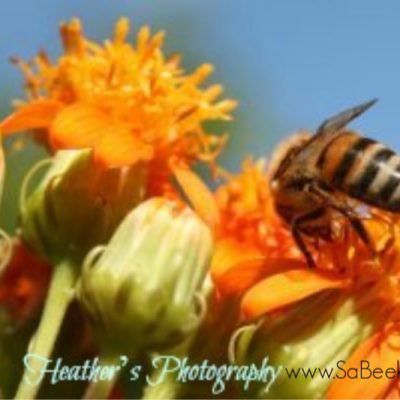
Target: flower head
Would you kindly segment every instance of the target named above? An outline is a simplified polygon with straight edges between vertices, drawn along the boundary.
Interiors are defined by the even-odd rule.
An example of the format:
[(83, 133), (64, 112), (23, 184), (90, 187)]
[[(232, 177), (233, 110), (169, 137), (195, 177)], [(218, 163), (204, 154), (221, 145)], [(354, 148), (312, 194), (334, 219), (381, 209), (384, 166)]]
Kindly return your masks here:
[[(393, 360), (393, 353), (400, 349), (387, 343), (397, 343), (400, 333), (400, 231), (397, 216), (380, 211), (370, 209), (363, 222), (371, 238), (376, 254), (372, 254), (343, 217), (338, 219), (339, 235), (333, 242), (320, 241), (319, 246), (313, 250), (317, 263), (316, 270), (309, 269), (290, 237), (290, 233), (275, 213), (265, 171), (247, 165), (240, 176), (230, 178), (228, 183), (217, 191), (216, 200), (221, 212), (221, 223), (212, 269), (212, 274), (219, 294), (240, 297), (240, 314), (243, 322), (266, 316), (273, 318), (286, 312), (300, 302), (310, 300), (320, 294), (332, 292), (345, 298), (353, 298), (355, 304), (353, 312), (367, 314), (366, 323), (371, 324), (379, 338), (367, 339), (369, 355), (364, 352), (365, 357), (372, 357), (376, 365), (389, 365)], [(378, 397), (393, 389), (390, 380), (382, 380), (375, 390), (364, 391), (362, 381), (350, 380), (346, 383), (352, 386), (351, 390), (336, 380), (330, 390), (334, 399), (350, 392)], [(356, 350), (349, 362), (354, 363), (361, 353)], [(332, 312), (321, 306), (318, 315)], [(380, 312), (371, 312), (372, 308)]]
[(85, 37), (79, 20), (75, 19), (61, 25), (61, 35), (65, 53), (53, 64), (44, 52), (39, 53), (31, 65), (16, 59), (25, 76), (28, 99), (19, 105), (16, 111), (2, 122), (1, 127), (5, 134), (28, 129), (38, 130), (40, 139), (53, 150), (89, 147), (93, 149), (95, 161), (107, 167), (117, 167), (134, 164), (140, 161), (157, 161), (157, 165), (167, 166), (172, 160), (188, 164), (198, 160), (210, 162), (217, 156), (226, 138), (206, 133), (202, 126), (203, 121), (217, 119), (230, 119), (229, 112), (236, 106), (233, 100), (215, 101), (222, 91), (220, 84), (203, 89), (199, 86), (212, 71), (212, 65), (203, 64), (194, 73), (186, 75), (180, 66), (180, 56), (165, 57), (161, 49), (165, 34), (161, 31), (152, 37), (148, 27), (142, 27), (138, 33), (136, 47), (126, 41), (129, 30), (129, 21), (124, 18), (117, 22), (113, 38), (100, 45), (89, 40)]

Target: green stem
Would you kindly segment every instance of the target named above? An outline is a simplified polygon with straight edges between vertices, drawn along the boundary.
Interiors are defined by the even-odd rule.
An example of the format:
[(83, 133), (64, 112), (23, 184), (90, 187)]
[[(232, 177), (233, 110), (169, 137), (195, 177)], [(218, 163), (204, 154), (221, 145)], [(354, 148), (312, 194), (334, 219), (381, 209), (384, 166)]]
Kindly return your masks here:
[(40, 371), (46, 365), (44, 360), (50, 357), (67, 309), (73, 297), (73, 289), (76, 282), (76, 267), (67, 261), (64, 261), (55, 266), (41, 319), (37, 330), (31, 340), (28, 349), (28, 354), (41, 356), (29, 358), (29, 369), (25, 368), (24, 372), (15, 397), (17, 399), (34, 399), (40, 387)]
[[(99, 379), (90, 383), (84, 395), (84, 399), (107, 399), (114, 386), (115, 383), (119, 377), (120, 369), (112, 374), (111, 379)], [(120, 362), (120, 358), (114, 353), (109, 353), (105, 351), (99, 355), (99, 365), (104, 368), (105, 367), (113, 367), (117, 366)]]
[(181, 384), (177, 382), (175, 374), (168, 374), (162, 378), (160, 382), (161, 375), (161, 371), (156, 369), (151, 373), (150, 379), (153, 384), (147, 383), (147, 384), (144, 390), (142, 399), (173, 399), (178, 398), (180, 392), (182, 388)]

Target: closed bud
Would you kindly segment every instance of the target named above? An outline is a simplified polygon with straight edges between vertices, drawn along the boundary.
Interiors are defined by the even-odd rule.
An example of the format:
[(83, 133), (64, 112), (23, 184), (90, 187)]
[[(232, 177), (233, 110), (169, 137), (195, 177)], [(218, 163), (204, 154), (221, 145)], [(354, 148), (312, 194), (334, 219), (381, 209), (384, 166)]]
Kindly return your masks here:
[(58, 152), (50, 162), (51, 166), (40, 183), (30, 196), (26, 196), (26, 186), (30, 183), (32, 175), (28, 175), (24, 184), (21, 205), (21, 228), (24, 239), (38, 252), (56, 262), (65, 259), (82, 259), (87, 252), (96, 245), (107, 241), (118, 224), (127, 212), (135, 206), (143, 196), (145, 176), (140, 167), (121, 169), (106, 169), (100, 168), (93, 163), (91, 150), (69, 150)]
[(283, 315), (270, 318), (263, 323), (248, 329), (242, 328), (243, 332), (234, 336), (235, 358), (242, 363), (258, 362), (267, 356), (271, 365), (282, 368), (277, 380), (270, 384), (253, 384), (251, 397), (263, 399), (270, 398), (302, 398), (317, 399), (324, 398), (327, 390), (342, 361), (347, 359), (358, 345), (372, 332), (373, 326), (366, 316), (355, 311), (355, 305), (353, 297), (346, 300), (341, 299), (334, 293), (328, 293), (317, 296), (313, 299), (308, 299), (290, 309)]
[(207, 273), (213, 245), (212, 235), (208, 227), (188, 208), (179, 207), (174, 203), (161, 198), (154, 198), (141, 204), (125, 218), (105, 248), (90, 253), (85, 261), (80, 288), (80, 300), (92, 321), (103, 345), (118, 352), (131, 353), (146, 349), (156, 350), (178, 344), (197, 328), (204, 311), (204, 303), (200, 293)]

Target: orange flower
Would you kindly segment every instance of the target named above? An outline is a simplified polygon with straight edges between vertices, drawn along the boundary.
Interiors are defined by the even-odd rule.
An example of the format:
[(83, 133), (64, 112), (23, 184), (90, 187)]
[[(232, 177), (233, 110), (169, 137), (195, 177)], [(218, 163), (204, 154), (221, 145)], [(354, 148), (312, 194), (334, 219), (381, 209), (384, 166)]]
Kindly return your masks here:
[[(219, 222), (216, 226), (216, 249), (213, 259), (211, 272), (217, 290), (223, 297), (236, 295), (241, 298), (240, 309), (242, 320), (251, 320), (272, 312), (281, 310), (302, 300), (327, 290), (335, 290), (344, 295), (357, 297), (357, 307), (361, 310), (375, 305), (379, 307), (379, 315), (370, 317), (375, 321), (376, 334), (354, 353), (349, 364), (359, 362), (361, 355), (371, 358), (377, 367), (394, 366), (393, 361), (400, 353), (400, 250), (400, 228), (395, 217), (372, 210), (373, 218), (364, 221), (378, 254), (375, 258), (344, 220), (339, 220), (342, 233), (333, 243), (321, 242), (314, 254), (318, 267), (314, 270), (309, 269), (293, 241), (290, 233), (274, 210), (273, 201), (269, 188), (267, 174), (262, 162), (245, 161), (241, 174), (228, 177), (228, 182), (217, 190), (214, 196), (214, 207), (218, 210)], [(397, 393), (398, 386), (393, 385), (393, 380), (382, 379), (379, 385), (366, 389), (362, 380), (335, 381), (331, 388), (332, 398), (347, 397), (352, 393), (353, 397), (380, 396)], [(207, 212), (199, 201), (202, 212)], [(389, 336), (386, 330), (391, 327)]]
[(0, 305), (6, 312), (12, 323), (21, 323), (33, 315), (44, 299), (48, 286), (50, 275), (50, 266), (46, 263), (34, 256), (22, 241), (15, 239), (11, 258), (2, 274), (0, 281)]
[[(282, 266), (281, 271), (266, 276), (259, 273), (259, 279), (244, 291), (241, 286), (234, 287), (236, 295), (242, 293), (241, 312), (244, 319), (252, 319), (283, 308), (328, 289), (342, 290), (343, 294), (356, 299), (356, 312), (370, 309), (374, 306), (379, 308), (379, 314), (370, 312), (369, 316), (374, 324), (376, 333), (357, 349), (344, 368), (350, 368), (354, 365), (360, 365), (362, 360), (368, 360), (371, 366), (378, 368), (397, 368), (396, 362), (400, 352), (400, 232), (395, 220), (387, 222), (393, 225), (393, 231), (389, 235), (387, 223), (373, 219), (366, 222), (367, 228), (380, 254), (375, 260), (354, 234), (336, 243), (322, 245), (319, 251), (323, 254), (320, 258), (330, 266), (328, 272), (326, 267), (319, 267), (315, 270), (303, 269), (294, 269), (286, 270), (286, 266)], [(373, 380), (367, 384), (360, 379), (335, 380), (328, 393), (328, 398), (382, 398), (399, 392), (398, 380), (384, 378), (377, 383)], [(219, 283), (232, 288), (234, 282), (239, 279), (225, 274), (227, 280)]]
[(15, 112), (1, 123), (1, 128), (5, 135), (24, 130), (36, 130), (41, 141), (53, 150), (77, 148), (93, 148), (94, 158), (98, 163), (106, 167), (118, 167), (135, 164), (140, 161), (150, 162), (155, 161), (158, 169), (169, 167), (169, 162), (173, 160), (186, 165), (198, 160), (212, 163), (221, 149), (227, 137), (207, 134), (202, 127), (203, 121), (217, 119), (228, 120), (230, 111), (236, 106), (233, 100), (215, 101), (222, 91), (220, 84), (203, 89), (198, 87), (212, 71), (212, 65), (202, 64), (193, 74), (185, 75), (179, 64), (180, 58), (176, 55), (166, 58), (161, 51), (164, 35), (162, 31), (151, 37), (149, 27), (143, 27), (138, 33), (136, 47), (125, 41), (129, 31), (128, 19), (120, 19), (116, 25), (114, 37), (100, 46), (84, 37), (79, 20), (74, 20), (61, 26), (61, 35), (65, 51), (56, 63), (52, 63), (44, 52), (38, 53), (32, 65), (15, 59), (25, 75), (28, 100), (20, 105)]
[[(354, 275), (352, 285), (348, 288), (359, 297), (357, 306), (359, 310), (369, 310), (377, 306), (379, 310), (378, 316), (371, 312), (370, 316), (375, 323), (376, 333), (359, 346), (346, 363), (345, 368), (350, 368), (364, 360), (368, 361), (372, 368), (380, 368), (384, 370), (391, 368), (397, 369), (396, 378), (387, 377), (385, 373), (381, 379), (347, 379), (341, 382), (333, 381), (327, 395), (330, 399), (341, 398), (400, 398), (400, 383), (398, 375), (400, 348), (400, 228), (396, 217), (388, 214), (386, 224), (378, 220), (371, 220), (367, 225), (370, 234), (377, 248), (384, 246), (378, 259), (371, 261), (353, 241), (348, 244), (353, 264), (352, 269), (358, 272)], [(389, 236), (384, 233), (385, 228), (387, 234), (387, 223), (392, 227), (392, 231)]]

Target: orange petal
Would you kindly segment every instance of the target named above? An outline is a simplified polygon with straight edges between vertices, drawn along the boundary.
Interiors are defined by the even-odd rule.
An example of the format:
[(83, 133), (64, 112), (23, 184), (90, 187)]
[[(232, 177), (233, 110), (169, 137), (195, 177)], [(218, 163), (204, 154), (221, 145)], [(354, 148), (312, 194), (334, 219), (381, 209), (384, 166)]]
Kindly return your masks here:
[[(361, 344), (342, 368), (349, 372), (349, 368), (357, 368), (358, 375), (358, 379), (349, 377), (342, 379), (335, 379), (329, 389), (327, 395), (327, 399), (340, 399), (344, 398), (357, 399), (380, 399), (385, 397), (394, 389), (393, 385), (398, 383), (398, 376), (394, 379), (390, 379), (383, 373), (381, 379), (374, 379), (372, 376), (368, 379), (360, 379), (360, 369), (362, 360), (364, 367), (367, 367), (367, 361), (371, 370), (379, 368), (384, 371), (391, 368), (397, 371), (400, 354), (400, 333), (393, 330), (387, 326), (387, 329), (383, 329), (365, 341)], [(369, 372), (364, 369), (364, 376)], [(343, 375), (342, 371), (339, 375)]]
[(213, 195), (202, 180), (192, 171), (190, 169), (174, 166), (173, 168), (174, 176), (195, 210), (201, 218), (213, 228), (219, 223), (220, 217), (218, 209)]
[(265, 272), (265, 258), (259, 258), (250, 260), (243, 261), (234, 265), (230, 268), (216, 280), (214, 280), (215, 283), (220, 292), (225, 296), (239, 295), (243, 294), (246, 290), (263, 277)]
[(61, 149), (81, 148), (92, 147), (100, 143), (106, 130), (109, 129), (110, 118), (103, 112), (92, 106), (81, 103), (76, 104), (66, 107), (59, 113), (51, 126), (50, 133), (50, 142), (54, 150)]
[(301, 269), (299, 270), (292, 270), (274, 275), (267, 278), (256, 285), (246, 293), (242, 300), (241, 308), (245, 319), (251, 319), (303, 299), (326, 289), (340, 288), (344, 287), (348, 284), (347, 280), (341, 279), (307, 269)]
[(57, 117), (51, 127), (51, 144), (54, 149), (89, 148), (93, 148), (95, 160), (107, 167), (119, 167), (133, 164), (139, 160), (149, 160), (153, 155), (153, 150), (151, 146), (144, 143), (130, 132), (129, 128), (122, 124), (116, 122), (106, 113), (93, 106), (82, 103), (77, 103), (62, 110)]
[(214, 281), (218, 282), (219, 278), (224, 275), (226, 271), (237, 264), (247, 261), (261, 258), (263, 255), (259, 249), (239, 241), (233, 237), (231, 238), (226, 238), (217, 241), (211, 264), (211, 275)]
[(130, 131), (121, 126), (116, 125), (112, 126), (110, 125), (100, 144), (96, 146), (94, 156), (97, 161), (105, 167), (116, 168), (134, 164), (139, 161), (147, 161), (153, 158), (154, 152), (152, 147), (133, 135)]
[(1, 122), (0, 127), (1, 130), (4, 135), (8, 135), (17, 132), (33, 129), (45, 128), (49, 127), (58, 112), (60, 111), (62, 104), (53, 100), (38, 100), (22, 106), (19, 108), (12, 114)]
[(233, 295), (240, 295), (250, 288), (262, 279), (273, 274), (280, 272), (303, 268), (307, 267), (305, 263), (295, 259), (271, 258), (259, 257), (261, 258), (244, 261), (237, 263), (224, 273), (218, 280), (217, 285), (221, 292), (226, 296)]

